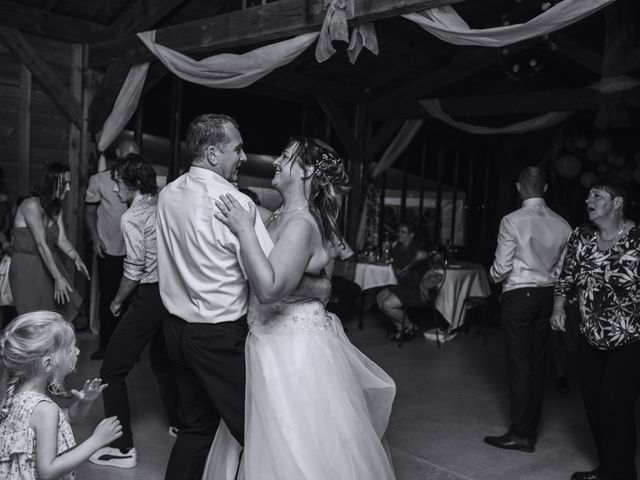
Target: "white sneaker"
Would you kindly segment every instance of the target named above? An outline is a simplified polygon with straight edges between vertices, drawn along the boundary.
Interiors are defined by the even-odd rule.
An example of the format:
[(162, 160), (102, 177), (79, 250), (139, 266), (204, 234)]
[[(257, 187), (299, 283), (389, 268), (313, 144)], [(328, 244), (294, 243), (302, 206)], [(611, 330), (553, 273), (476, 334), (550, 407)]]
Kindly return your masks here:
[(134, 468), (137, 464), (137, 452), (135, 448), (129, 449), (126, 453), (122, 453), (120, 449), (109, 447), (103, 447), (94, 453), (89, 459), (90, 462), (99, 465), (121, 468)]
[(434, 341), (440, 341), (441, 343), (445, 343), (449, 341), (454, 339), (457, 335), (457, 333), (448, 334), (445, 332), (432, 330), (424, 333), (424, 337), (429, 340)]

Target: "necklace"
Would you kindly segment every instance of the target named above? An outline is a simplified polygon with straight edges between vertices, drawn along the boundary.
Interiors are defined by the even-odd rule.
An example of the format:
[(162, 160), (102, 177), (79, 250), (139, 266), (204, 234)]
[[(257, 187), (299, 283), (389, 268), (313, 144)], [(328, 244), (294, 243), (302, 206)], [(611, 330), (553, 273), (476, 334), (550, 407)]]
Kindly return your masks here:
[(616, 241), (622, 234), (624, 231), (626, 227), (626, 220), (624, 220), (623, 223), (622, 227), (611, 239), (607, 240), (603, 239), (601, 236), (601, 232), (598, 232), (597, 237), (598, 235), (598, 240), (603, 243), (612, 243)]
[(272, 213), (268, 220), (269, 222), (287, 214), (302, 210), (308, 208), (308, 204), (298, 208), (285, 211), (278, 209)]

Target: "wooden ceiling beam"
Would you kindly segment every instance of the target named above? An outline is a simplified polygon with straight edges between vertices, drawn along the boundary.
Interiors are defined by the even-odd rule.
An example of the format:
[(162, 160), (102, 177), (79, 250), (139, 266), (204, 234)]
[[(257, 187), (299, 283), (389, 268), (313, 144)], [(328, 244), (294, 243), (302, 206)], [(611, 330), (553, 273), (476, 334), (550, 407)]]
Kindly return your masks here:
[(102, 38), (107, 30), (104, 26), (96, 23), (50, 12), (46, 10), (28, 7), (10, 1), (0, 0), (0, 24), (23, 31), (23, 32), (56, 39), (79, 43), (90, 43)]
[(624, 73), (626, 56), (630, 52), (635, 33), (635, 27), (637, 22), (630, 19), (637, 19), (638, 10), (637, 5), (637, 0), (620, 0), (615, 2), (604, 10), (606, 26), (602, 73), (603, 77), (611, 77)]
[(640, 47), (638, 47), (628, 54), (626, 60), (625, 64), (626, 70), (625, 68), (626, 73), (631, 73), (636, 70), (640, 69)]
[[(539, 115), (551, 112), (574, 111), (594, 111), (600, 109), (602, 105), (602, 98), (600, 93), (593, 89), (587, 88), (549, 91), (465, 97), (440, 98), (441, 109), (448, 115), (455, 119), (477, 117), (488, 117), (522, 115)], [(399, 118), (404, 119), (429, 117), (427, 112), (416, 100), (408, 103), (404, 103), (389, 111), (385, 117), (376, 118)], [(640, 87), (636, 87), (624, 93), (620, 101), (624, 105), (628, 107), (640, 107)]]
[(184, 3), (187, 0), (138, 0), (129, 3), (124, 11), (118, 15), (117, 19), (109, 28), (108, 35), (104, 38), (120, 38), (135, 32), (145, 31), (151, 28), (161, 21), (170, 13)]
[[(108, 35), (115, 38), (127, 35), (137, 31), (143, 31), (151, 28), (173, 10), (181, 5), (186, 0), (157, 0), (153, 2), (146, 0), (139, 0), (132, 3), (119, 17), (119, 21), (110, 27)], [(89, 110), (89, 131), (96, 132), (101, 130), (104, 122), (109, 114), (129, 71), (129, 66), (118, 62), (112, 62), (108, 67), (101, 83), (93, 98)], [(166, 70), (160, 78), (166, 74)]]
[(37, 53), (20, 31), (12, 28), (4, 27), (0, 27), (0, 36), (14, 56), (30, 70), (33, 76), (69, 121), (75, 124), (78, 128), (82, 128), (82, 109), (80, 104), (67, 88), (48, 65)]
[[(189, 53), (205, 51), (211, 52), (283, 39), (292, 36), (319, 30), (324, 18), (323, 0), (282, 0), (262, 5), (159, 29), (156, 35), (157, 42), (167, 47), (182, 53)], [(349, 25), (356, 25), (413, 12), (456, 3), (463, 0), (354, 0), (354, 15), (349, 21)], [(136, 36), (129, 36), (125, 38), (103, 42), (91, 45), (89, 52), (89, 67), (105, 66), (113, 61), (122, 61), (128, 63), (139, 63), (153, 58), (151, 53)]]
[(343, 144), (351, 159), (358, 159), (362, 156), (360, 154), (361, 149), (352, 129), (349, 126), (338, 107), (331, 99), (325, 96), (316, 96), (317, 100), (332, 126), (336, 134)]
[(572, 39), (566, 35), (560, 34), (557, 37), (558, 52), (567, 58), (586, 68), (601, 77), (602, 73), (603, 57), (582, 44)]
[(364, 94), (362, 89), (344, 84), (316, 77), (286, 70), (276, 70), (262, 79), (258, 82), (272, 87), (303, 94), (314, 96), (322, 95), (345, 103), (356, 104), (361, 100)]
[(408, 82), (399, 88), (371, 102), (371, 113), (374, 118), (381, 116), (388, 109), (400, 102), (413, 98), (425, 97), (438, 90), (481, 71), (498, 60), (498, 53), (495, 49), (487, 48), (476, 48), (462, 47), (450, 63), (439, 69), (414, 81)]

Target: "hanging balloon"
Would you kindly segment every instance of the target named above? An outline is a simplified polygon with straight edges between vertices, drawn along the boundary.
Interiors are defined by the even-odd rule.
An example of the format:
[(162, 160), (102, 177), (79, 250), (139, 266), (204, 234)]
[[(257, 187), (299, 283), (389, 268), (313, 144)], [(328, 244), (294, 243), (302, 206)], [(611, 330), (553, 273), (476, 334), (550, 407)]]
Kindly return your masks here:
[(611, 149), (612, 145), (611, 141), (608, 138), (604, 137), (600, 137), (594, 141), (593, 146), (596, 151), (602, 155), (606, 155)]
[(631, 170), (627, 168), (623, 167), (619, 168), (617, 168), (614, 173), (614, 175), (624, 181), (629, 181), (631, 177)]
[(593, 145), (591, 145), (586, 151), (586, 156), (588, 161), (592, 163), (597, 163), (603, 159), (603, 155), (597, 151)]
[(605, 163), (599, 163), (596, 167), (597, 172), (600, 174), (605, 174), (609, 172), (610, 171), (610, 167), (609, 164)]
[(586, 172), (582, 174), (580, 178), (580, 182), (582, 186), (588, 189), (592, 187), (596, 182), (597, 180), (597, 176), (595, 173), (591, 172)]
[(636, 183), (640, 183), (640, 165), (636, 166), (632, 173), (632, 177), (633, 179)]
[(556, 170), (561, 177), (568, 179), (576, 177), (580, 172), (582, 168), (582, 164), (579, 158), (573, 155), (568, 154), (560, 157), (556, 160), (556, 164), (555, 166)]
[(621, 167), (624, 166), (625, 162), (625, 160), (623, 156), (617, 153), (612, 163), (613, 165), (617, 167)]
[(587, 148), (589, 144), (589, 140), (586, 137), (582, 136), (576, 136), (575, 140), (575, 144), (578, 149), (583, 150)]

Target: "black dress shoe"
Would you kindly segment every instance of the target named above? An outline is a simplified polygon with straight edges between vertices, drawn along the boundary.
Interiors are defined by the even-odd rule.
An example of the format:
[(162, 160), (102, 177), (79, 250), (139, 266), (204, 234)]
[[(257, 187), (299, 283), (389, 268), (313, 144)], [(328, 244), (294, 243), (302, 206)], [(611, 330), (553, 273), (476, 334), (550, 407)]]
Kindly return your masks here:
[(485, 443), (495, 447), (510, 450), (516, 450), (530, 453), (535, 451), (535, 441), (531, 438), (524, 438), (518, 437), (512, 433), (509, 432), (501, 436), (488, 436), (484, 438)]
[(599, 467), (591, 471), (579, 472), (572, 473), (571, 480), (604, 480), (605, 478), (601, 471)]

